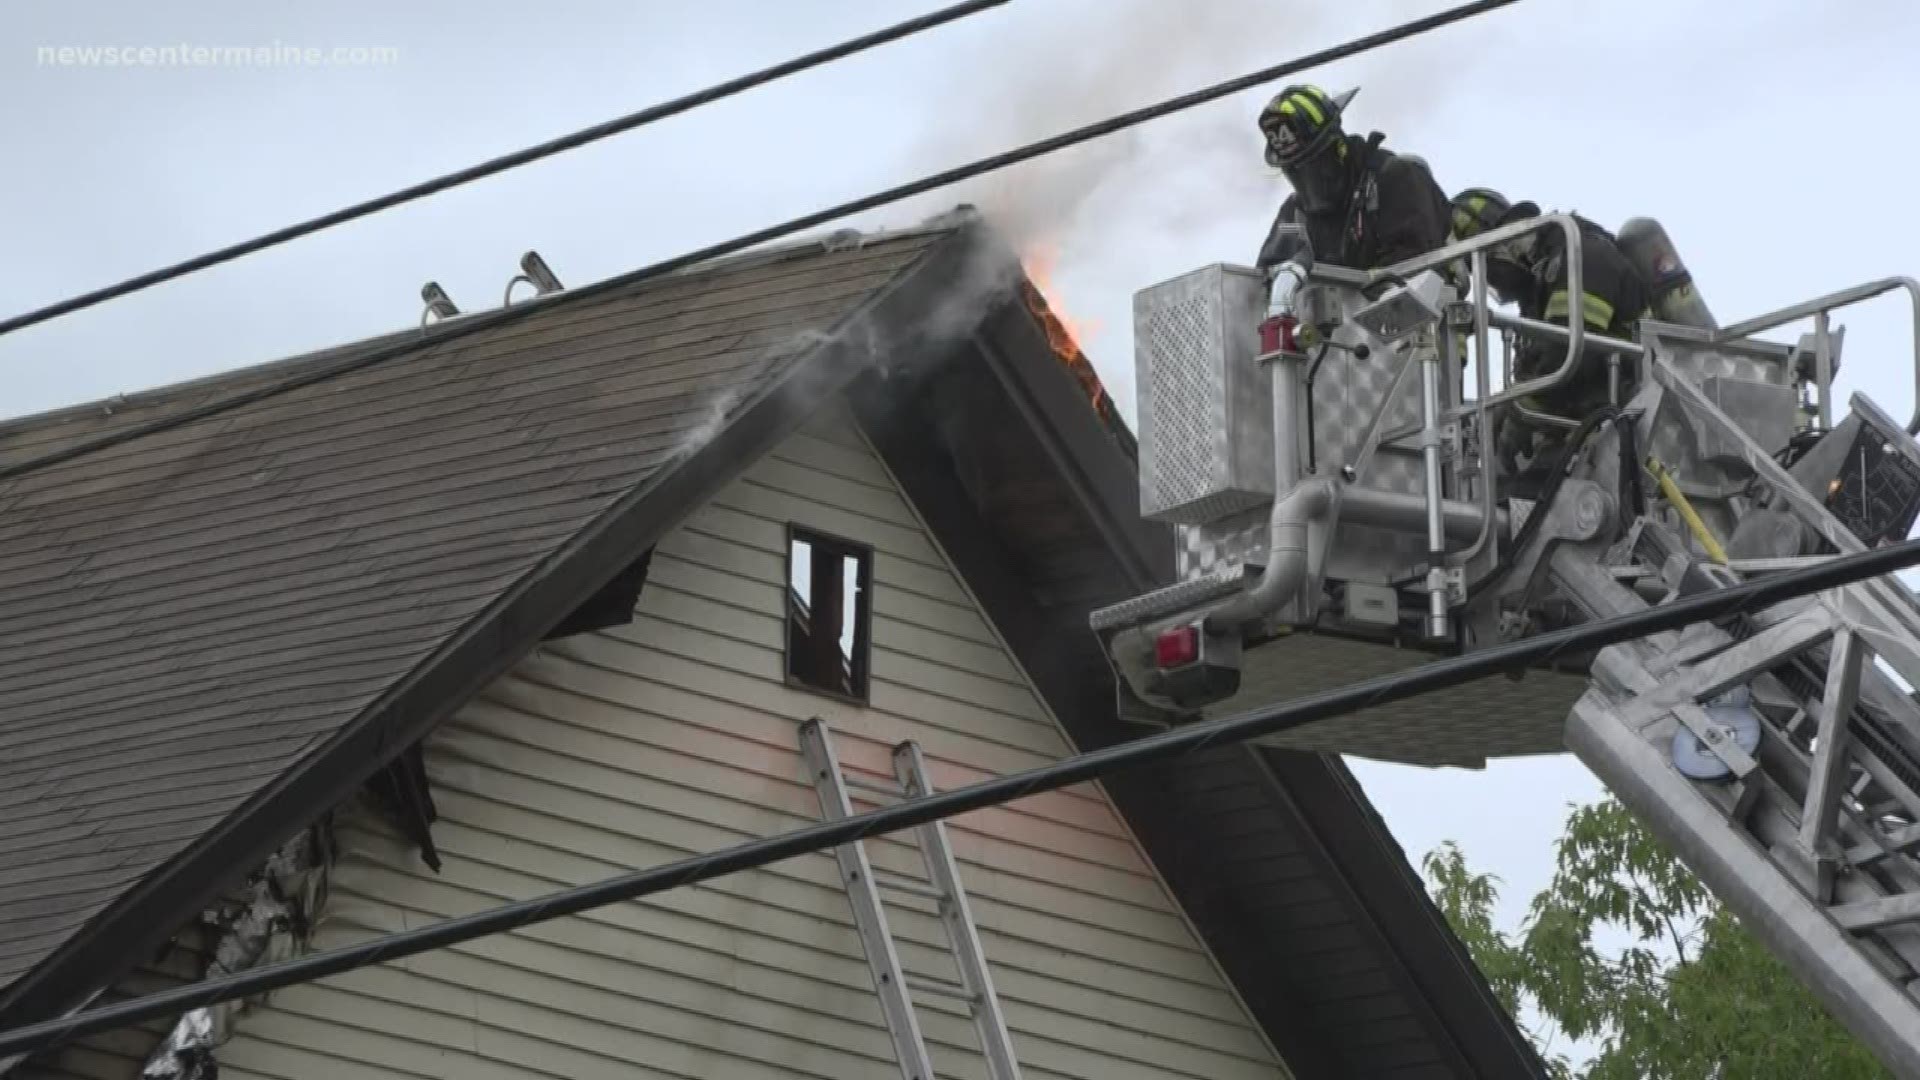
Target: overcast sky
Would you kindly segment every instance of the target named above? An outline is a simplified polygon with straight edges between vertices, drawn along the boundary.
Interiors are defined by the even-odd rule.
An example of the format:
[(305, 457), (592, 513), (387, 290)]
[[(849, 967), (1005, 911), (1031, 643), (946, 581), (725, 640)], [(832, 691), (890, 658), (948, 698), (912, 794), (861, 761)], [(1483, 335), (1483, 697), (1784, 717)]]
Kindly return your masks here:
[[(424, 0), (287, 5), (229, 1), (12, 0), (0, 15), (0, 137), (11, 150), (0, 186), (8, 221), (0, 310), (18, 312), (611, 117), (939, 6), (931, 0), (642, 0)], [(1015, 0), (1004, 8), (587, 148), (0, 340), (0, 416), (31, 412), (243, 365), (417, 323), (421, 283), (438, 279), (465, 309), (495, 306), (521, 252), (536, 247), (569, 285), (596, 279), (1441, 8), (1441, 0)], [(1350, 123), (1427, 158), (1447, 191), (1483, 184), (1612, 225), (1648, 213), (1668, 224), (1714, 312), (1726, 322), (1874, 277), (1920, 272), (1920, 221), (1903, 183), (1916, 166), (1910, 104), (1920, 98), (1920, 6), (1907, 0), (1525, 0), (1508, 9), (1312, 74), (1331, 89), (1360, 85)], [(1131, 293), (1205, 263), (1250, 261), (1285, 187), (1261, 162), (1253, 118), (1269, 87), (1157, 122), (1129, 137), (852, 222), (863, 227), (908, 223), (967, 198), (995, 212), (1030, 250), (1059, 259), (1053, 297), (1088, 332), (1085, 346), (1123, 409), (1132, 415)], [(1449, 837), (1510, 883), (1509, 916), (1545, 878), (1565, 804), (1600, 792), (1578, 763), (1564, 757), (1472, 772), (1357, 766), (1366, 787), (1413, 858)], [(66, 67), (39, 63), (42, 46), (266, 45), (395, 48), (398, 58), (377, 66)], [(1888, 298), (1848, 313), (1842, 390), (1864, 390), (1900, 418), (1914, 408), (1908, 312)]]

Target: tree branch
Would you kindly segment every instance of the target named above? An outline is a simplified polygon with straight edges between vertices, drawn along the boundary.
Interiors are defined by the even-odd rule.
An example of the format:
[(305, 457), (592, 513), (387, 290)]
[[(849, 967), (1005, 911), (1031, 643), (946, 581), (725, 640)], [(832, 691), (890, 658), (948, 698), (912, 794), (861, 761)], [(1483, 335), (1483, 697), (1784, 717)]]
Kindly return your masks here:
[(1677, 962), (1683, 964), (1688, 962), (1684, 939), (1678, 930), (1670, 913), (1654, 904), (1637, 870), (1629, 868), (1627, 872), (1636, 896), (1650, 910), (1657, 911), (1662, 921), (1666, 926), (1676, 951)]

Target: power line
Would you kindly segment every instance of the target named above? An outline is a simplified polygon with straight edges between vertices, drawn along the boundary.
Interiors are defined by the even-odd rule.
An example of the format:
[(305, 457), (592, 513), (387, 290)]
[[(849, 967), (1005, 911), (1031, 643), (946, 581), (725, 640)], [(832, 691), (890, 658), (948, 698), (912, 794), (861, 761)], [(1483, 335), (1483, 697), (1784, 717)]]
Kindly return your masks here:
[(831, 46), (660, 104), (361, 203), (90, 292), (0, 322), (0, 336), (341, 224), (663, 119), (773, 81), (1004, 4), (1009, 0), (968, 0), (962, 3)]
[(0, 1033), (0, 1055), (37, 1051), (58, 1042), (284, 987), (657, 893), (1097, 779), (1122, 768), (1136, 767), (1280, 732), (1319, 721), (1703, 622), (1749, 612), (1783, 601), (1908, 568), (1920, 562), (1920, 539), (1829, 559), (1813, 565), (1580, 626), (1510, 642), (1277, 705), (1172, 730), (1017, 773), (907, 801), (684, 860), (311, 955)]
[[(538, 305), (522, 305), (473, 314), (426, 339), (436, 344), (507, 324), (536, 310), (547, 311), (559, 304), (582, 301), (721, 256), (728, 255), (844, 217), (871, 210), (1088, 141), (1318, 66), (1340, 60), (1514, 3), (1519, 0), (1478, 0), (1227, 81), (933, 175), (561, 293)], [(362, 354), (346, 362), (310, 372), (114, 432), (0, 468), (0, 481), (203, 419), (375, 365), (418, 349), (423, 338), (409, 338)]]

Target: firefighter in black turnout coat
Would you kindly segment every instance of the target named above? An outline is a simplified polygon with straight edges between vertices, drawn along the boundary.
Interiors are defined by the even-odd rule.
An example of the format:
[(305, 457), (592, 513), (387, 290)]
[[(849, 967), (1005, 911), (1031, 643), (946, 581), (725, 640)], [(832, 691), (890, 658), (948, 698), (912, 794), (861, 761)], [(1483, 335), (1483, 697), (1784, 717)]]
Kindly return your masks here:
[(1282, 264), (1296, 253), (1292, 237), (1278, 235), (1279, 224), (1305, 224), (1315, 261), (1360, 270), (1381, 268), (1436, 249), (1448, 241), (1450, 205), (1422, 160), (1382, 149), (1383, 134), (1348, 135), (1342, 128), (1342, 110), (1353, 90), (1336, 99), (1312, 85), (1293, 85), (1273, 97), (1258, 118), (1266, 143), (1266, 162), (1282, 170), (1294, 190), (1280, 208), (1275, 224), (1255, 263), (1262, 270)]
[[(1647, 315), (1651, 291), (1606, 229), (1575, 215), (1581, 236), (1582, 296), (1570, 296), (1565, 236), (1559, 227), (1545, 228), (1505, 242), (1487, 251), (1488, 286), (1500, 302), (1514, 304), (1522, 317), (1566, 326), (1576, 310), (1587, 331), (1630, 341), (1638, 321)], [(1582, 420), (1610, 402), (1608, 353), (1588, 346), (1577, 361), (1572, 379), (1566, 384), (1519, 400), (1529, 409), (1573, 420)], [(1484, 231), (1539, 216), (1539, 207), (1530, 201), (1514, 204), (1494, 190), (1473, 187), (1453, 198), (1451, 226), (1456, 239), (1467, 239)], [(1536, 429), (1516, 414), (1502, 419), (1501, 452), (1511, 470), (1519, 452), (1528, 452), (1534, 467), (1550, 456), (1561, 429)], [(1522, 338), (1513, 358), (1513, 376), (1518, 382), (1551, 374), (1565, 359), (1565, 346)], [(1620, 403), (1626, 402), (1636, 390), (1637, 368), (1625, 357), (1620, 364)]]

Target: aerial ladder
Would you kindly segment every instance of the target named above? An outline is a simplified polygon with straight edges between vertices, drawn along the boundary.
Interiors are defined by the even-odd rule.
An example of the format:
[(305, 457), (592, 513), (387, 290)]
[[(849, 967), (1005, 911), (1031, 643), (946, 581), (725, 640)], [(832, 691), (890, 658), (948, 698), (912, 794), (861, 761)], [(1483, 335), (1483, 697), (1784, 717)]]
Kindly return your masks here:
[[(1577, 297), (1582, 235), (1573, 215), (1555, 213), (1513, 223), (1390, 268), (1364, 273), (1300, 258), (1271, 272), (1214, 264), (1140, 291), (1134, 300), (1141, 513), (1177, 531), (1175, 583), (1092, 614), (1091, 623), (1115, 672), (1122, 717), (1160, 728), (1226, 715), (1558, 627), (1595, 620), (1908, 536), (1920, 507), (1920, 407), (1904, 426), (1859, 394), (1836, 424), (1830, 395), (1844, 337), (1831, 313), (1883, 294), (1904, 291), (1915, 306), (1915, 363), (1920, 366), (1920, 285), (1905, 277), (1872, 282), (1734, 325), (1717, 326), (1657, 222), (1639, 218), (1620, 229), (1622, 246), (1654, 285), (1655, 307), (1628, 341), (1514, 316), (1489, 305), (1485, 268), (1490, 248), (1535, 230), (1561, 229)], [(1889, 577), (1271, 735), (1269, 745), (1429, 766), (1482, 767), (1488, 760), (1571, 751), (1738, 916), (1894, 1074), (1920, 1079), (1920, 704), (1920, 602)], [(1546, 481), (1522, 492), (1496, 461), (1494, 427), (1591, 357), (1610, 368), (1615, 405), (1590, 418), (1529, 414), (1533, 423), (1567, 429)], [(1516, 385), (1510, 375), (1512, 345), (1523, 338), (1565, 352), (1558, 371)], [(1761, 335), (1812, 322), (1791, 344)]]

